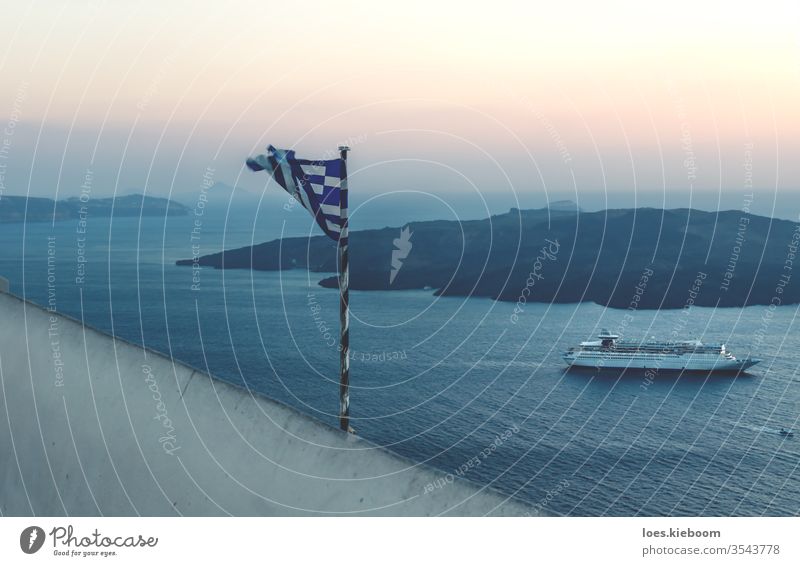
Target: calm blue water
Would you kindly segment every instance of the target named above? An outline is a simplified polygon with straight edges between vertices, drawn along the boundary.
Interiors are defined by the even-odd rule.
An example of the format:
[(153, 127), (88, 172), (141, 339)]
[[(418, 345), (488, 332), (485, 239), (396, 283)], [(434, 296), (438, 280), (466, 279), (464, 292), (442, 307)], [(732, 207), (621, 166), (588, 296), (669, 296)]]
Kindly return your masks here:
[[(679, 311), (637, 312), (626, 335), (667, 337), (673, 328), (685, 326), (685, 336), (728, 343), (735, 353), (744, 354), (753, 346), (766, 361), (743, 378), (661, 377), (648, 386), (643, 377), (565, 373), (558, 352), (606, 327), (617, 328), (625, 312), (592, 305), (528, 305), (515, 325), (509, 319), (515, 305), (480, 299), (436, 298), (429, 292), (352, 292), (352, 409), (356, 431), (373, 442), (446, 471), (468, 468), (466, 476), (565, 515), (796, 515), (800, 510), (800, 436), (789, 440), (776, 433), (782, 426), (798, 428), (800, 405), (800, 350), (795, 307), (779, 307), (770, 318), (763, 342), (755, 338), (766, 309), (694, 309), (686, 322)], [(201, 270), (199, 291), (192, 291), (192, 269), (173, 266), (174, 260), (191, 256), (191, 217), (168, 219), (91, 219), (88, 226), (84, 283), (75, 284), (78, 255), (76, 223), (0, 225), (0, 273), (12, 281), (12, 292), (46, 305), (48, 237), (54, 237), (57, 309), (99, 328), (161, 351), (238, 384), (244, 384), (336, 425), (338, 354), (325, 332), (338, 333), (338, 293), (315, 285), (320, 276), (299, 271), (279, 273)], [(201, 254), (278, 237), (282, 224), (224, 226), (209, 222), (201, 230)]]

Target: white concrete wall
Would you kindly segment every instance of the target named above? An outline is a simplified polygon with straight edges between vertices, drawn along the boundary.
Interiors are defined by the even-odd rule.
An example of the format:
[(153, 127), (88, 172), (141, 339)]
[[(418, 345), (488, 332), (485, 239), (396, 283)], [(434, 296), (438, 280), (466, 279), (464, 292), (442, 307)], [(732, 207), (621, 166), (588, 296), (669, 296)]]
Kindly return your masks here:
[(412, 462), (351, 435), (347, 435), (283, 405), (231, 385), (155, 353), (108, 336), (0, 292), (0, 508), (2, 515), (275, 515), (322, 514), (431, 515), (535, 514), (530, 508), (469, 482), (457, 481), (429, 491), (432, 483), (442, 484), (445, 474)]

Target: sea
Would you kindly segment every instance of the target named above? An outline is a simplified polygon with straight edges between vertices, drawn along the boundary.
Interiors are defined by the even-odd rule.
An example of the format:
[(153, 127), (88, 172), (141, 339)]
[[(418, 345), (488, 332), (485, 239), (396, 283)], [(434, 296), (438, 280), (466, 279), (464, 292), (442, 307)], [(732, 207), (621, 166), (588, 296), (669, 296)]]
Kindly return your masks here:
[[(797, 429), (800, 410), (800, 342), (796, 305), (654, 311), (609, 309), (595, 304), (548, 304), (497, 302), (485, 298), (435, 297), (433, 290), (351, 292), (351, 421), (358, 434), (374, 443), (440, 470), (443, 483), (461, 475), (533, 504), (547, 513), (577, 516), (662, 516), (797, 515), (800, 509), (800, 429), (794, 438), (779, 435), (780, 428)], [(225, 214), (217, 218), (189, 216), (121, 217), (0, 225), (0, 274), (9, 280), (12, 293), (71, 316), (101, 330), (145, 346), (290, 405), (335, 427), (338, 407), (338, 292), (317, 285), (325, 275), (299, 269), (280, 272), (177, 267), (175, 260), (309, 232), (308, 224), (268, 218), (263, 221), (239, 221)], [(759, 356), (763, 362), (739, 377), (566, 371), (560, 355), (567, 348), (594, 337), (603, 328), (620, 331), (629, 339), (680, 337), (727, 344), (734, 354)]]

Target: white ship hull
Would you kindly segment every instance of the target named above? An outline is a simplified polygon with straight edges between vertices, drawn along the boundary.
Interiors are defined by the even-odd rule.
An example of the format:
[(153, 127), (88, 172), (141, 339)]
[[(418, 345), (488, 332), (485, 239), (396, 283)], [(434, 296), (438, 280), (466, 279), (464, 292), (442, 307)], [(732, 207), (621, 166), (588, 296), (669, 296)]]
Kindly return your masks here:
[(655, 341), (639, 342), (619, 340), (619, 336), (603, 329), (596, 341), (581, 342), (578, 348), (571, 348), (561, 356), (568, 366), (595, 369), (672, 371), (736, 372), (745, 370), (761, 361), (753, 358), (738, 359), (729, 352), (724, 344), (704, 344), (698, 340), (670, 341)]
[(569, 366), (598, 369), (615, 369), (620, 370), (629, 369), (665, 371), (725, 371), (732, 372), (741, 371), (753, 366), (761, 360), (755, 359), (730, 359), (723, 356), (687, 355), (683, 356), (667, 355), (660, 356), (649, 354), (630, 354), (623, 356), (613, 354), (576, 352), (564, 354), (563, 359)]

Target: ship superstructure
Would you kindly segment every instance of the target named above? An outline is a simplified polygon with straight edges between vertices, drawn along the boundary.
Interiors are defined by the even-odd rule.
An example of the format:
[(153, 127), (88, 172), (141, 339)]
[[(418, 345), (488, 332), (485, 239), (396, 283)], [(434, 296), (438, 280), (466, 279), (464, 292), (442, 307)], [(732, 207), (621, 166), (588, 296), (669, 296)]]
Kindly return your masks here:
[(569, 366), (581, 367), (617, 369), (648, 369), (678, 371), (739, 371), (747, 369), (760, 361), (754, 358), (737, 358), (727, 349), (725, 344), (705, 344), (698, 340), (674, 341), (648, 341), (640, 342), (619, 340), (619, 336), (603, 329), (598, 336), (598, 340), (582, 342), (578, 347), (571, 348), (561, 356)]

